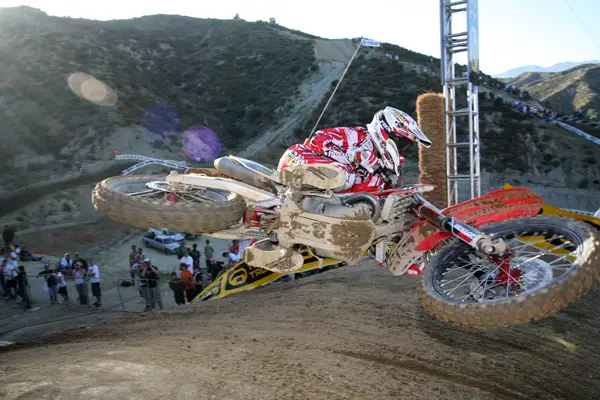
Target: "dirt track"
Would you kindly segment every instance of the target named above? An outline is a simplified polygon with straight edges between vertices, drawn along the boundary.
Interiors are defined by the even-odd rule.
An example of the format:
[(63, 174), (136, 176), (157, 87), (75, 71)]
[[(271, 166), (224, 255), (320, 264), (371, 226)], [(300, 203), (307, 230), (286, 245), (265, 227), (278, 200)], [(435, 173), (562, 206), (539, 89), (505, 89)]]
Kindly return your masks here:
[(285, 284), (271, 286), (223, 299), (146, 316), (137, 316), (50, 337), (1, 354), (0, 398), (127, 399), (395, 399), (596, 399), (600, 388), (600, 352), (597, 347), (600, 318), (598, 290), (571, 308), (544, 321), (513, 329), (478, 331), (448, 327), (423, 314), (415, 296), (414, 278), (396, 278), (372, 265), (363, 265), (356, 268), (343, 268)]

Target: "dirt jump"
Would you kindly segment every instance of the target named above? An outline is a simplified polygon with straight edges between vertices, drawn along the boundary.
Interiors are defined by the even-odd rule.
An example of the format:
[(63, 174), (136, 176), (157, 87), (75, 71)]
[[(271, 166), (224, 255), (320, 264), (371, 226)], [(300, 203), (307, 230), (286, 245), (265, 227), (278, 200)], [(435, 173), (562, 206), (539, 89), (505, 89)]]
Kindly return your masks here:
[(416, 294), (417, 279), (395, 277), (368, 262), (355, 267), (344, 267), (285, 284), (276, 284), (233, 296), (156, 313), (125, 318), (89, 328), (66, 332), (4, 350), (1, 355), (3, 369), (0, 378), (0, 397), (7, 400), (56, 398), (75, 399), (295, 399), (594, 399), (600, 389), (600, 377), (597, 366), (600, 360), (596, 337), (600, 328), (599, 293), (597, 289), (571, 307), (546, 319), (518, 327), (488, 330), (463, 329), (446, 325), (424, 313)]

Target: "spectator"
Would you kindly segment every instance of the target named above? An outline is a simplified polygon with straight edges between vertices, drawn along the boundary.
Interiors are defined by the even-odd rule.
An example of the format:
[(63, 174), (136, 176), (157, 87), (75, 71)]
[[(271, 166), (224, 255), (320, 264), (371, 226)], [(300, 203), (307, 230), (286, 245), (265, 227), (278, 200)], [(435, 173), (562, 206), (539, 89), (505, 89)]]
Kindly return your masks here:
[(8, 225), (7, 224), (4, 228), (2, 236), (6, 246), (7, 246), (11, 245), (14, 239), (14, 230)]
[(73, 264), (72, 259), (71, 261), (70, 255), (69, 253), (65, 253), (63, 257), (59, 262), (59, 266), (61, 270), (68, 270), (72, 268)]
[(239, 251), (239, 240), (235, 239), (232, 241), (232, 245), (229, 250), (230, 253), (237, 254)]
[(139, 266), (136, 273), (140, 276), (140, 280), (139, 291), (141, 296), (144, 300), (146, 304), (145, 311), (150, 310), (149, 294), (148, 281), (145, 276), (145, 272), (147, 268), (150, 263), (150, 259), (145, 258)]
[(132, 252), (129, 257), (129, 262), (131, 281), (134, 286), (136, 284), (135, 279), (136, 275), (134, 267), (137, 263), (138, 259), (137, 246), (133, 245), (131, 246)]
[(44, 291), (47, 291), (50, 297), (50, 303), (54, 305), (57, 301), (57, 293), (58, 287), (57, 289), (58, 282), (54, 273), (50, 268), (49, 264), (45, 262), (44, 266), (44, 270), (38, 273), (37, 277), (44, 276), (45, 282)]
[(242, 260), (244, 251), (250, 244), (252, 240), (244, 240), (240, 242), (234, 239), (234, 245), (231, 247), (229, 252), (225, 252), (221, 255), (228, 259), (228, 267), (232, 266), (241, 260)]
[(142, 266), (143, 262), (143, 258), (142, 261), (138, 263), (133, 264), (133, 265), (130, 270), (131, 275), (134, 277), (134, 284), (135, 286), (137, 282), (137, 289), (142, 302), (144, 301), (145, 297), (144, 292), (143, 294), (142, 281), (140, 275), (140, 270)]
[(214, 253), (214, 249), (210, 243), (210, 242), (207, 238), (204, 248), (206, 265), (209, 273), (212, 274), (212, 262), (215, 260), (213, 259)]
[(192, 273), (186, 264), (182, 262), (180, 265), (180, 274), (181, 278), (184, 283), (184, 287), (186, 296), (188, 303), (192, 303), (191, 302), (195, 296), (195, 293)]
[(189, 251), (186, 249), (183, 254), (183, 256), (180, 260), (180, 265), (182, 263), (187, 265), (187, 269), (193, 276), (194, 270), (194, 263), (193, 258), (189, 255)]
[[(81, 262), (82, 268), (87, 272), (89, 268), (89, 264), (86, 260), (81, 258), (79, 253), (77, 251), (74, 255), (74, 259), (73, 263), (79, 262), (80, 264)], [(87, 279), (86, 280), (87, 282)]]
[(2, 289), (2, 296), (4, 297), (8, 295), (8, 294), (4, 272), (6, 268), (7, 262), (6, 258), (2, 258), (0, 261), (0, 286)]
[(11, 254), (15, 253), (8, 253), (5, 259), (4, 259), (6, 264), (4, 270), (4, 274), (6, 285), (7, 293), (5, 293), (5, 299), (9, 297), (9, 296), (14, 299), (17, 295), (17, 278), (18, 272), (17, 267), (16, 256), (11, 258)]
[(56, 276), (53, 272), (49, 274), (48, 274), (46, 278), (46, 282), (50, 299), (51, 304), (56, 304), (57, 302), (58, 281), (57, 280)]
[(189, 254), (192, 258), (193, 262), (193, 266), (195, 270), (198, 270), (199, 268), (199, 264), (200, 256), (201, 256), (200, 252), (197, 248), (198, 245), (195, 242), (193, 245), (193, 249), (191, 250)]
[(195, 288), (194, 286), (195, 293), (194, 297), (198, 294), (203, 290), (203, 271), (198, 270), (194, 277), (195, 284)]
[(58, 268), (56, 271), (56, 275), (58, 282), (58, 294), (60, 294), (65, 302), (68, 302), (68, 298), (67, 283), (64, 276), (61, 271)]
[(23, 246), (20, 253), (20, 261), (41, 261), (43, 257), (39, 256), (36, 256), (31, 252), (27, 250), (25, 246)]
[(27, 274), (26, 274), (24, 266), (18, 266), (18, 273), (16, 278), (17, 286), (17, 294), (22, 298), (25, 305), (25, 310), (31, 309), (31, 305), (28, 291), (29, 285), (27, 278)]
[(141, 246), (139, 249), (138, 247), (137, 262), (137, 263), (141, 265), (146, 258), (144, 254), (143, 253), (143, 249)]
[(180, 245), (177, 251), (177, 256), (180, 260), (184, 255), (184, 253), (186, 250), (185, 242), (183, 240), (179, 242)]
[(79, 296), (79, 300), (81, 305), (86, 305), (88, 300), (87, 297), (87, 289), (86, 284), (84, 279), (86, 276), (86, 272), (81, 263), (77, 263), (73, 264), (74, 269), (73, 274), (74, 282), (77, 292)]
[(147, 301), (146, 309), (143, 311), (147, 311), (150, 309), (154, 309), (157, 304), (162, 311), (163, 307), (162, 301), (159, 284), (158, 285), (159, 276), (158, 272), (152, 265), (150, 259), (145, 259), (143, 265), (141, 272), (141, 276), (146, 280), (147, 296)]
[(223, 269), (224, 263), (219, 261), (215, 261), (211, 263), (211, 278), (213, 282), (220, 276), (223, 271)]
[(140, 247), (137, 250), (137, 255), (135, 259), (135, 263), (132, 269), (133, 269), (134, 277), (135, 282), (133, 283), (137, 282), (138, 284), (138, 291), (142, 299), (145, 299), (140, 286), (140, 277), (139, 270), (141, 267), (143, 263), (146, 258), (143, 253), (143, 249), (144, 248)]
[(88, 275), (91, 279), (91, 287), (92, 295), (96, 298), (96, 302), (92, 305), (96, 307), (101, 307), (101, 295), (100, 280), (100, 276), (99, 267), (95, 264), (90, 264), (88, 271)]
[(169, 283), (170, 288), (173, 292), (175, 301), (177, 305), (185, 305), (184, 286), (181, 278), (177, 276), (177, 272), (172, 272), (170, 276), (171, 276)]

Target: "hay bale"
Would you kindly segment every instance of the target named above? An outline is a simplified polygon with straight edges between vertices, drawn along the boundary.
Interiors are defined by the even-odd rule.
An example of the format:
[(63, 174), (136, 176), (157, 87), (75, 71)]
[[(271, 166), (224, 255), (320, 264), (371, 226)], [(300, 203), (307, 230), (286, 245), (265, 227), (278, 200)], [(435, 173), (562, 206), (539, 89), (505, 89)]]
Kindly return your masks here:
[(422, 130), (432, 142), (432, 146), (428, 149), (419, 145), (419, 167), (420, 171), (419, 182), (433, 184), (439, 187), (433, 192), (424, 193), (424, 197), (439, 208), (444, 208), (448, 206), (447, 196), (446, 156), (445, 133), (444, 95), (437, 93), (425, 93), (418, 97), (416, 105), (419, 126)]

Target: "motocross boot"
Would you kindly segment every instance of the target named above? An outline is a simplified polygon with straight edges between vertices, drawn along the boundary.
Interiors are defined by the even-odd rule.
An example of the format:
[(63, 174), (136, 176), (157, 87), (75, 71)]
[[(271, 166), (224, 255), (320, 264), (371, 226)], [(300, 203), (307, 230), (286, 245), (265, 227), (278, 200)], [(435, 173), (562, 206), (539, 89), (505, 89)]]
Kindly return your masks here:
[(281, 184), (297, 189), (307, 189), (311, 188), (316, 189), (337, 191), (343, 188), (346, 182), (345, 172), (330, 164), (302, 164), (300, 165), (295, 165), (284, 168), (279, 171), (279, 180)]

